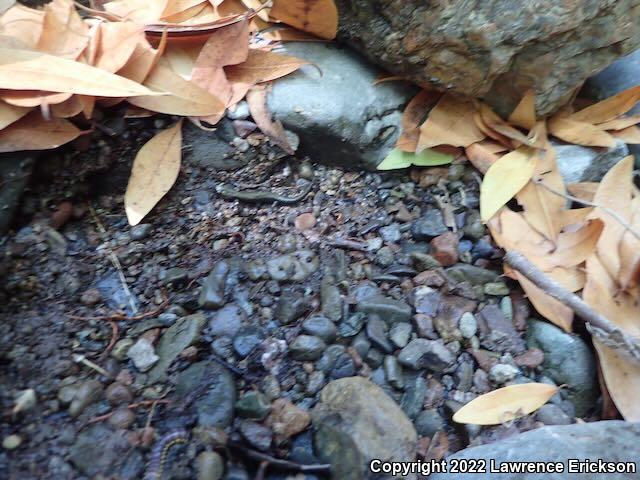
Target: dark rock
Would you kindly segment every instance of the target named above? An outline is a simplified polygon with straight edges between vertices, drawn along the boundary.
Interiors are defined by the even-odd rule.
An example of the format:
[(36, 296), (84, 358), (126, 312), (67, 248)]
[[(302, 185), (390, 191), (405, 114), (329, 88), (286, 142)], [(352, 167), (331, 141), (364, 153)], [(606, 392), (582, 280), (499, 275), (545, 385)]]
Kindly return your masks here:
[(336, 379), (354, 376), (356, 372), (355, 364), (353, 358), (347, 353), (340, 353), (337, 357), (333, 366), (330, 373), (330, 379)]
[(479, 329), (479, 335), (483, 346), (493, 351), (502, 353), (507, 352), (517, 355), (522, 353), (527, 349), (524, 340), (520, 338), (512, 323), (506, 319), (500, 308), (495, 305), (488, 305), (482, 309), (477, 317)]
[[(315, 431), (314, 440), (318, 457), (324, 462), (332, 464), (332, 477), (344, 480), (359, 480), (374, 478), (367, 465), (373, 459), (380, 459), (384, 461), (413, 461), (415, 457), (417, 437), (414, 427), (399, 406), (380, 388), (371, 382), (361, 377), (352, 377), (333, 381), (322, 390), (319, 402), (312, 412), (312, 420)], [(405, 478), (415, 479), (415, 474)]]
[(553, 404), (546, 404), (539, 408), (536, 412), (536, 416), (537, 420), (541, 421), (546, 425), (568, 425), (573, 423), (572, 419), (558, 406)]
[(200, 338), (200, 333), (206, 321), (205, 317), (202, 314), (198, 313), (186, 317), (182, 317), (166, 330), (159, 341), (156, 353), (159, 359), (149, 373), (149, 382), (154, 383), (162, 379), (165, 375), (165, 373), (175, 358), (185, 349), (196, 342)]
[(559, 385), (565, 384), (570, 387), (560, 393), (574, 404), (577, 416), (581, 417), (594, 408), (594, 404), (598, 394), (595, 359), (591, 349), (576, 335), (569, 334), (546, 322), (531, 320), (529, 324), (527, 339), (529, 346), (541, 349), (544, 353), (543, 372)]
[(328, 281), (323, 280), (321, 284), (321, 311), (323, 315), (334, 322), (338, 322), (342, 318), (343, 308), (343, 303), (339, 288), (335, 285)]
[(423, 377), (419, 375), (406, 384), (404, 393), (401, 399), (400, 406), (410, 419), (415, 419), (422, 410), (424, 401), (427, 391), (427, 386)]
[(383, 320), (389, 324), (397, 322), (410, 322), (412, 311), (410, 306), (405, 303), (405, 302), (381, 295), (375, 295), (359, 300), (356, 306), (357, 311), (366, 313), (370, 315), (374, 314), (379, 316)]
[(255, 448), (262, 451), (266, 451), (270, 448), (273, 437), (272, 431), (266, 426), (250, 421), (243, 421), (240, 425), (240, 431), (243, 437)]
[(366, 168), (372, 170), (384, 159), (395, 144), (400, 132), (400, 122), (404, 106), (416, 92), (415, 88), (403, 84), (390, 82), (378, 85), (373, 84), (380, 73), (356, 53), (333, 44), (308, 42), (288, 42), (285, 46), (286, 53), (309, 61), (312, 65), (306, 66), (276, 83), (268, 99), (269, 109), (286, 127), (300, 136), (300, 153), (312, 155), (316, 161), (333, 165), (337, 164), (350, 168)]
[(388, 383), (395, 388), (400, 390), (404, 388), (404, 377), (401, 365), (399, 363), (396, 357), (391, 355), (386, 355), (383, 362), (385, 375)]
[(425, 240), (430, 240), (449, 231), (444, 222), (442, 214), (439, 209), (431, 208), (419, 219), (414, 220), (411, 226), (411, 232), (414, 239), (418, 241)]
[(139, 224), (131, 227), (129, 234), (130, 233), (131, 240), (136, 241), (142, 240), (150, 234), (152, 230), (152, 224)]
[(208, 329), (210, 334), (214, 336), (226, 336), (233, 337), (241, 329), (247, 318), (245, 311), (235, 304), (229, 304), (212, 314)]
[(214, 309), (222, 307), (226, 303), (225, 296), (225, 288), (226, 280), (230, 270), (229, 264), (224, 261), (220, 261), (215, 266), (204, 282), (199, 299), (199, 306), (206, 309)]
[(94, 477), (99, 475), (110, 476), (131, 448), (127, 440), (125, 430), (114, 431), (106, 426), (99, 424), (88, 427), (79, 434), (75, 442), (70, 448), (69, 459), (80, 472), (89, 477)]
[(556, 163), (565, 183), (588, 182), (599, 182), (610, 169), (617, 163), (624, 158), (629, 155), (629, 149), (625, 143), (619, 140), (612, 148), (593, 148), (553, 141), (553, 145), (556, 155)]
[(194, 364), (177, 375), (175, 395), (181, 399), (193, 392), (204, 383), (208, 385), (201, 395), (197, 396), (193, 403), (193, 407), (197, 414), (199, 427), (224, 428), (229, 426), (233, 419), (236, 396), (236, 391), (234, 379), (226, 368), (212, 362), (205, 361)]
[(185, 163), (193, 164), (205, 167), (211, 167), (218, 170), (235, 170), (245, 165), (251, 159), (247, 156), (233, 156), (234, 149), (230, 143), (236, 135), (231, 121), (223, 118), (217, 125), (216, 130), (212, 132), (203, 130), (190, 123), (184, 126), (184, 144), (186, 148)]
[(415, 420), (415, 426), (417, 431), (420, 436), (431, 438), (439, 431), (445, 430), (445, 422), (437, 409), (429, 409), (421, 412), (420, 413)]
[(325, 317), (320, 315), (316, 315), (306, 319), (302, 323), (302, 330), (306, 333), (321, 338), (325, 343), (330, 344), (336, 339), (337, 334), (337, 330), (335, 325), (332, 321)]
[(263, 420), (269, 413), (271, 409), (271, 405), (265, 395), (259, 392), (253, 390), (244, 394), (236, 403), (236, 411), (239, 416), (244, 418), (256, 420)]
[(326, 344), (318, 337), (307, 335), (300, 335), (288, 346), (293, 359), (303, 361), (313, 361), (320, 358), (326, 348)]
[(394, 345), (399, 348), (404, 348), (408, 343), (412, 332), (412, 328), (411, 324), (407, 323), (396, 323), (390, 328), (389, 333), (389, 337)]
[(461, 283), (466, 281), (473, 285), (477, 285), (481, 286), (487, 283), (494, 282), (499, 278), (499, 274), (493, 271), (466, 264), (457, 264), (457, 265), (447, 268), (446, 272), (449, 277), (455, 282)]
[(455, 370), (455, 366), (456, 358), (451, 351), (447, 349), (441, 341), (433, 341), (420, 338), (411, 341), (398, 355), (398, 359), (402, 365), (406, 366), (415, 370), (427, 369), (439, 373), (449, 373)]
[(263, 341), (263, 336), (259, 328), (251, 326), (240, 329), (233, 340), (233, 347), (236, 354), (242, 358), (246, 357)]
[(390, 353), (393, 351), (393, 347), (387, 337), (387, 328), (385, 322), (376, 316), (374, 315), (369, 317), (366, 327), (367, 334), (373, 345), (386, 353)]
[(362, 329), (365, 322), (366, 316), (363, 312), (358, 312), (348, 317), (338, 325), (338, 333), (340, 337), (348, 338), (356, 336)]
[[(635, 462), (640, 452), (638, 441), (640, 434), (640, 424), (620, 421), (599, 422), (560, 426), (545, 427), (530, 431), (493, 443), (463, 450), (449, 457), (449, 462), (453, 459), (484, 459), (488, 464), (492, 459), (497, 466), (504, 462), (539, 462), (543, 463), (560, 462), (564, 464), (564, 471), (556, 473), (499, 474), (502, 480), (581, 480), (587, 477), (597, 479), (597, 474), (581, 473), (567, 473), (569, 459), (589, 460), (596, 463), (600, 460), (604, 462)], [(430, 476), (430, 480), (479, 480), (487, 478), (486, 473), (438, 473)], [(626, 480), (635, 477), (635, 474), (623, 473), (607, 473), (601, 477), (616, 480)]]
[(284, 290), (277, 304), (275, 311), (275, 317), (281, 324), (286, 325), (292, 323), (305, 313), (310, 308), (309, 299), (300, 292), (296, 290)]
[(541, 115), (549, 113), (568, 102), (587, 78), (601, 70), (621, 56), (636, 49), (640, 43), (640, 17), (636, 1), (555, 3), (544, 0), (515, 4), (506, 0), (493, 0), (475, 4), (462, 1), (427, 4), (419, 0), (386, 2), (384, 9), (375, 0), (338, 0), (341, 38), (394, 74), (410, 79), (420, 85), (472, 97), (482, 97), (502, 115), (508, 115), (529, 89), (535, 90), (537, 111)]

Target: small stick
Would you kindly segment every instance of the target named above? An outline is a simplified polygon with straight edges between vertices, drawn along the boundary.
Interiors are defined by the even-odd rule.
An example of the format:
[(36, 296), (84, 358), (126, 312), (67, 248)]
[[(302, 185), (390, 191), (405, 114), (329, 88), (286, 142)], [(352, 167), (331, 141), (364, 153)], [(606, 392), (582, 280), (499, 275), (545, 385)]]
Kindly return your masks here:
[(523, 275), (537, 286), (553, 297), (569, 307), (583, 319), (589, 332), (602, 343), (611, 348), (621, 351), (636, 362), (640, 363), (640, 344), (639, 340), (626, 334), (604, 316), (594, 310), (578, 296), (568, 291), (557, 282), (546, 275), (534, 265), (521, 253), (514, 251), (508, 251), (504, 258), (509, 265)]
[(267, 461), (268, 465), (278, 469), (306, 473), (330, 473), (331, 464), (311, 464), (305, 465), (286, 460), (278, 459), (265, 453), (250, 449), (236, 442), (229, 442), (229, 446), (239, 451), (247, 457), (262, 463)]

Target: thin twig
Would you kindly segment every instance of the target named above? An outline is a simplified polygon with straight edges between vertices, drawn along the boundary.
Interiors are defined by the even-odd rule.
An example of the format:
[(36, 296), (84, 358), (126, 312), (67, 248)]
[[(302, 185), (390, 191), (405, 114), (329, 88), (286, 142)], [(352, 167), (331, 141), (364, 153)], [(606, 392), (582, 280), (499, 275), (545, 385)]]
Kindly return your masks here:
[(116, 313), (109, 315), (89, 317), (79, 316), (67, 314), (68, 318), (73, 320), (94, 321), (136, 321), (159, 315), (169, 304), (169, 300), (165, 296), (163, 303), (153, 310), (148, 312), (132, 316), (128, 316), (122, 313)]
[[(143, 406), (152, 405), (151, 413), (154, 410), (156, 405), (160, 403), (166, 404), (170, 404), (172, 402), (169, 400), (156, 399), (158, 400), (147, 400), (129, 404), (127, 406), (128, 409), (134, 409)], [(114, 410), (110, 412), (100, 416), (94, 417), (88, 420), (84, 426), (88, 426), (89, 425), (107, 420), (117, 411)]]
[(541, 178), (534, 178), (533, 182), (539, 185), (550, 192), (565, 199), (588, 206), (601, 209), (612, 217), (625, 228), (625, 230), (632, 234), (636, 239), (640, 241), (640, 235), (623, 217), (613, 210), (605, 206), (589, 201), (558, 191), (544, 183)]
[(250, 449), (241, 444), (234, 442), (229, 442), (229, 446), (237, 450), (247, 457), (260, 462), (267, 462), (269, 466), (282, 470), (306, 473), (316, 473), (325, 474), (330, 472), (331, 464), (311, 464), (305, 465), (286, 460), (278, 459), (265, 453)]
[[(133, 299), (133, 295), (130, 290), (123, 272), (123, 269), (117, 257), (111, 249), (108, 249), (108, 254), (111, 261), (118, 273), (118, 275), (124, 290), (127, 295), (132, 312), (135, 314), (138, 310)], [(100, 221), (92, 205), (88, 202), (88, 207), (91, 215), (99, 230), (104, 240), (106, 238), (107, 234), (106, 230)]]
[(636, 362), (640, 364), (640, 345), (639, 340), (625, 333), (604, 316), (594, 310), (580, 298), (567, 290), (557, 282), (545, 274), (534, 265), (521, 253), (514, 251), (508, 251), (504, 258), (509, 265), (551, 296), (569, 307), (583, 319), (589, 332), (602, 343), (607, 346), (622, 352)]

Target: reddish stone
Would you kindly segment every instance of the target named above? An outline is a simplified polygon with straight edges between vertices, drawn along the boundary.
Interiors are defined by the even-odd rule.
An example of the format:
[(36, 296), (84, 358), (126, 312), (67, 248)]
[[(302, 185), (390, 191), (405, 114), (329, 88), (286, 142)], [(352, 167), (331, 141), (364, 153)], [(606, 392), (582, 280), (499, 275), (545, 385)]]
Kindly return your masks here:
[(539, 366), (543, 363), (544, 359), (544, 353), (542, 350), (535, 348), (531, 348), (524, 353), (514, 358), (516, 364), (521, 367), (531, 368), (535, 368)]
[(459, 241), (457, 235), (452, 232), (447, 232), (431, 240), (430, 244), (431, 246), (431, 255), (444, 266), (452, 266), (458, 262), (458, 247)]

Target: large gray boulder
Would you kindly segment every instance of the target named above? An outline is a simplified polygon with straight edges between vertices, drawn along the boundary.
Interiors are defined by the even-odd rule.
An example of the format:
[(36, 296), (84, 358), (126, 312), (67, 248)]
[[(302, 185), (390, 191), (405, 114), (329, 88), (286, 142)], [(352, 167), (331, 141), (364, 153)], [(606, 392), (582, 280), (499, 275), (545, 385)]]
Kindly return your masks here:
[[(640, 424), (617, 421), (607, 421), (592, 423), (545, 427), (520, 434), (502, 441), (463, 450), (447, 458), (450, 468), (453, 460), (474, 459), (476, 466), (479, 459), (486, 461), (487, 473), (439, 473), (428, 476), (430, 480), (483, 480), (489, 478), (504, 480), (625, 480), (638, 478), (636, 462), (640, 455)], [(489, 469), (492, 461), (497, 467), (504, 462), (545, 462), (548, 466), (549, 462), (560, 462), (564, 468), (564, 472), (554, 473), (490, 473)], [(589, 472), (585, 473), (570, 473), (569, 468), (569, 460), (599, 462), (613, 462), (622, 468), (630, 461), (633, 465), (633, 471), (627, 466), (627, 473), (612, 472), (608, 473)]]
[(268, 106), (274, 117), (282, 122), (285, 128), (296, 133), (300, 139), (299, 153), (311, 156), (314, 160), (324, 164), (337, 165), (350, 169), (366, 168), (373, 171), (393, 148), (400, 133), (401, 118), (405, 106), (418, 90), (406, 82), (386, 82), (374, 84), (383, 71), (373, 66), (357, 53), (334, 44), (315, 42), (292, 42), (286, 44), (283, 52), (309, 61), (312, 65), (303, 66), (300, 70), (275, 82), (268, 99)]
[(530, 88), (536, 89), (538, 113), (547, 114), (567, 102), (588, 77), (597, 73), (621, 56), (631, 52), (640, 46), (640, 0), (578, 0), (569, 2), (558, 0), (490, 0), (476, 1), (460, 0), (438, 1), (412, 0), (337, 0), (340, 17), (340, 37), (373, 60), (395, 74), (404, 76), (423, 86), (485, 99), (502, 114), (507, 114)]

